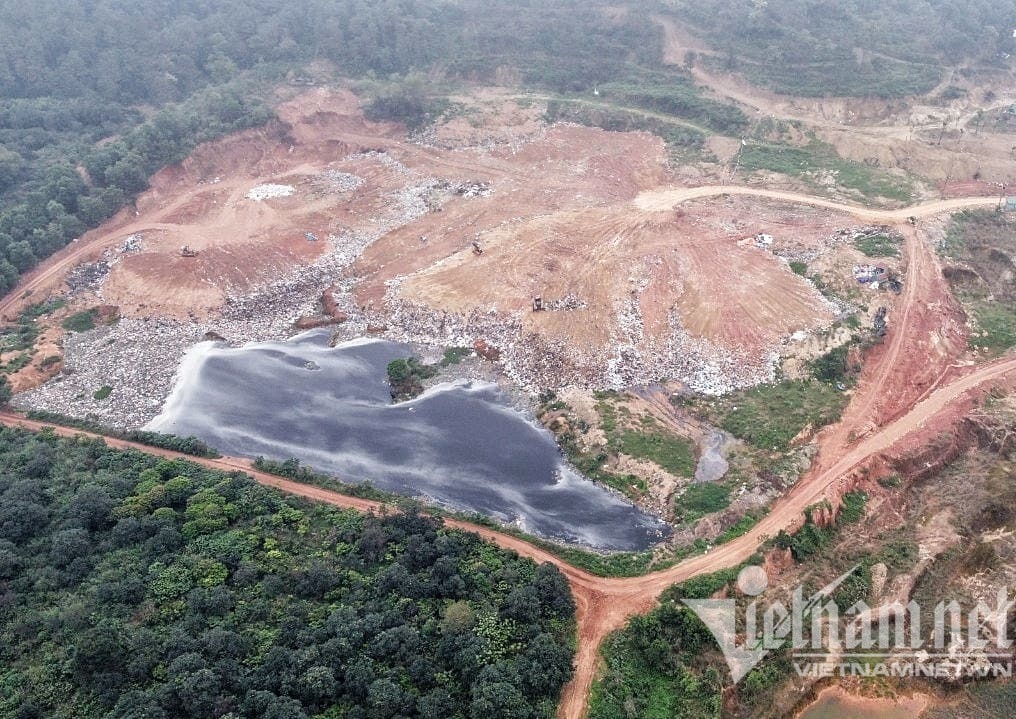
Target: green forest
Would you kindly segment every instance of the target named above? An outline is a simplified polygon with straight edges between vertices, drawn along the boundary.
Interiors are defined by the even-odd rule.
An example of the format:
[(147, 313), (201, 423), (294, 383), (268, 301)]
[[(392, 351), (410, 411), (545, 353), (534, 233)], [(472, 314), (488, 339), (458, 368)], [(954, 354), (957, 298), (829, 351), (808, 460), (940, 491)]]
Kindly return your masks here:
[[(927, 91), (938, 82), (944, 66), (971, 57), (996, 62), (1003, 52), (1015, 52), (1008, 23), (1016, 11), (1016, 0), (968, 0), (962, 3), (783, 0), (650, 0), (612, 5), (601, 0), (304, 0), (292, 3), (251, 0), (194, 1), (121, 0), (9, 1), (0, 3), (0, 231), (0, 294), (13, 289), (20, 275), (133, 200), (156, 170), (183, 158), (199, 143), (270, 120), (271, 112), (262, 100), (272, 85), (316, 60), (329, 61), (341, 77), (388, 82), (426, 71), (426, 90), (449, 81), (493, 81), (503, 69), (524, 86), (568, 94), (600, 87), (613, 104), (670, 113), (728, 134), (737, 134), (747, 121), (738, 110), (702, 97), (684, 68), (662, 67), (664, 32), (654, 13), (673, 14), (695, 27), (716, 49), (714, 60), (780, 90), (805, 94), (902, 94)], [(701, 135), (686, 125), (656, 122), (652, 127), (676, 149), (701, 146)], [(563, 116), (612, 127), (647, 124), (612, 109), (600, 118), (586, 118), (590, 108), (573, 107)], [(376, 111), (403, 114), (412, 122), (421, 111), (419, 99), (381, 96)]]
[(880, 0), (667, 0), (667, 12), (688, 25), (712, 45), (715, 56), (707, 59), (720, 69), (738, 71), (752, 81), (784, 93), (811, 96), (870, 96), (893, 97), (930, 92), (940, 81), (948, 68), (957, 67), (987, 71), (1008, 64), (1016, 49), (1012, 33), (1016, 11), (1016, 0), (894, 0), (886, 3)]
[(578, 90), (627, 73), (640, 62), (657, 63), (661, 48), (660, 29), (644, 18), (611, 20), (589, 3), (565, 0), (549, 4), (505, 0), (421, 1), (306, 0), (296, 3), (224, 0), (212, 3), (105, 0), (60, 2), (0, 2), (0, 159), (0, 294), (9, 291), (23, 272), (113, 214), (147, 187), (147, 178), (160, 168), (184, 158), (197, 144), (245, 128), (264, 124), (272, 115), (261, 99), (270, 85), (311, 60), (330, 60), (341, 75), (352, 78), (401, 76), (414, 70), (439, 68), (448, 77), (470, 80), (490, 79), (502, 65), (522, 70), (522, 81), (559, 90)]
[(378, 717), (533, 719), (552, 716), (560, 688), (570, 676), (575, 608), (565, 578), (552, 565), (539, 565), (411, 512), (375, 516), (297, 500), (260, 486), (244, 474), (214, 472), (189, 463), (110, 449), (100, 441), (2, 429), (0, 433), (0, 717), (195, 719), (213, 717), (363, 719)]

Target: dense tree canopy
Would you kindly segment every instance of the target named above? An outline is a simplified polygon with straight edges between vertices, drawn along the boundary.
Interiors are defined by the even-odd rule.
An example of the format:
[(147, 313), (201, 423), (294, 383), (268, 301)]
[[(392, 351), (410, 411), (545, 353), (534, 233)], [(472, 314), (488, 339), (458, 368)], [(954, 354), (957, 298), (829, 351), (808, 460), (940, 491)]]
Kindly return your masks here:
[[(610, 17), (598, 3), (564, 0), (549, 3), (511, 0), (301, 0), (282, 4), (273, 0), (160, 1), (156, 0), (41, 0), (0, 2), (0, 180), (0, 294), (11, 289), (22, 272), (112, 214), (147, 186), (147, 178), (157, 169), (183, 158), (197, 143), (267, 121), (269, 113), (255, 98), (252, 77), (273, 78), (316, 58), (332, 61), (340, 73), (350, 77), (403, 75), (419, 68), (468, 79), (492, 79), (505, 67), (526, 82), (564, 90), (582, 89), (625, 73), (632, 63), (660, 61), (661, 30), (643, 16)], [(163, 107), (147, 120), (141, 112)]]
[(945, 68), (984, 62), (990, 64), (1005, 63), (1016, 48), (1012, 34), (1016, 0), (826, 0), (667, 0), (668, 10), (700, 31), (720, 54), (723, 68), (743, 72), (752, 80), (792, 94), (816, 95), (897, 96), (930, 91), (943, 78)]
[(237, 473), (226, 475), (188, 464), (108, 449), (101, 441), (63, 439), (4, 429), (0, 433), (0, 717), (132, 718), (289, 717), (394, 717), (522, 719), (552, 716), (559, 689), (570, 675), (574, 606), (565, 580), (552, 565), (539, 566), (415, 514), (368, 516), (287, 498)]

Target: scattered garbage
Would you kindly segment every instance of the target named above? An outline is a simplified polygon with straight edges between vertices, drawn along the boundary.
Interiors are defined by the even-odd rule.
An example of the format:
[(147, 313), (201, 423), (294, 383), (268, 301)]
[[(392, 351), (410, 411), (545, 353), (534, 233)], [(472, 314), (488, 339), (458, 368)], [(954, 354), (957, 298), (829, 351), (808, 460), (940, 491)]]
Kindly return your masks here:
[(125, 240), (120, 251), (125, 254), (139, 252), (141, 249), (141, 242), (143, 237), (139, 232), (128, 236)]
[(364, 179), (356, 175), (335, 170), (329, 169), (321, 173), (312, 179), (311, 184), (314, 189), (320, 192), (331, 194), (340, 194), (354, 191), (364, 184)]
[(294, 194), (295, 188), (289, 185), (273, 184), (264, 184), (255, 186), (244, 195), (248, 199), (259, 202), (269, 199), (288, 197)]
[(886, 319), (888, 308), (884, 306), (878, 308), (878, 310), (874, 318), (873, 327), (875, 332), (878, 337), (884, 337), (887, 333), (887, 324)]
[(860, 283), (865, 284), (875, 282), (886, 275), (886, 268), (873, 265), (866, 264), (864, 265), (853, 265), (853, 277)]

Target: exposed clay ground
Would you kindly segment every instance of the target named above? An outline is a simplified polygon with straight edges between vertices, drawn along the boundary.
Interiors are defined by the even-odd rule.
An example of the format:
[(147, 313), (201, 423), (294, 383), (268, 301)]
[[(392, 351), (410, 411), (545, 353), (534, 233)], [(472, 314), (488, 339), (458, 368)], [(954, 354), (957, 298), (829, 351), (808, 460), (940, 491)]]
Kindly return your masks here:
[[(818, 138), (833, 145), (842, 156), (855, 161), (871, 163), (883, 168), (904, 170), (939, 185), (946, 196), (962, 196), (971, 191), (969, 184), (978, 174), (980, 181), (997, 190), (997, 183), (1013, 184), (1016, 180), (1012, 164), (1016, 157), (1016, 133), (990, 132), (978, 126), (978, 111), (988, 114), (1016, 103), (1016, 83), (1012, 77), (996, 79), (989, 88), (967, 80), (956, 69), (928, 97), (923, 99), (801, 98), (779, 95), (751, 85), (739, 77), (714, 71), (697, 61), (691, 71), (697, 82), (719, 97), (738, 103), (751, 115), (799, 122), (815, 131)], [(701, 57), (723, 57), (672, 21), (659, 17), (666, 38), (664, 61), (673, 66), (683, 65), (688, 50)], [(967, 92), (963, 97), (947, 102), (933, 102), (929, 99), (948, 86), (957, 86)], [(988, 89), (995, 93), (990, 101), (983, 100)]]
[[(846, 491), (849, 474), (878, 453), (910, 449), (952, 424), (987, 385), (1012, 382), (1016, 364), (1011, 355), (979, 368), (964, 361), (964, 320), (920, 231), (905, 224), (909, 215), (924, 218), (967, 207), (991, 205), (993, 198), (941, 201), (896, 211), (868, 210), (823, 199), (742, 186), (672, 187), (662, 142), (645, 134), (619, 134), (569, 126), (542, 129), (516, 104), (519, 132), (457, 141), (453, 130), (431, 148), (407, 142), (397, 127), (367, 123), (349, 93), (315, 92), (280, 106), (280, 123), (201, 148), (191, 159), (160, 174), (134, 212), (124, 213), (39, 267), (0, 306), (5, 317), (60, 287), (69, 269), (140, 232), (141, 252), (122, 255), (92, 301), (119, 304), (125, 316), (215, 318), (227, 302), (360, 236), (374, 240), (348, 272), (361, 279), (354, 300), (382, 324), (398, 304), (425, 305), (431, 317), (465, 312), (511, 324), (518, 340), (552, 358), (542, 376), (561, 376), (567, 362), (593, 366), (595, 382), (607, 381), (612, 359), (651, 365), (667, 354), (660, 338), (690, 338), (738, 363), (755, 362), (789, 332), (827, 324), (831, 315), (813, 289), (769, 253), (738, 241), (756, 232), (787, 233), (804, 245), (845, 224), (888, 223), (906, 230), (905, 289), (891, 312), (889, 340), (872, 353), (842, 422), (818, 434), (819, 454), (811, 470), (750, 532), (705, 554), (644, 578), (608, 580), (585, 574), (525, 542), (485, 528), (455, 523), (540, 561), (553, 561), (569, 577), (579, 610), (579, 642), (575, 677), (563, 694), (560, 716), (581, 718), (597, 667), (599, 643), (633, 614), (646, 611), (671, 583), (742, 562), (769, 536), (802, 522), (804, 507)], [(783, 117), (803, 117), (848, 156), (868, 157), (869, 148), (885, 146), (891, 155), (907, 148), (911, 122), (895, 122), (885, 109), (867, 108), (865, 127), (838, 128), (847, 106), (792, 104), (705, 74), (715, 92)], [(376, 505), (255, 473), (257, 480), (316, 499), (370, 510)], [(321, 190), (321, 177), (328, 169), (361, 177), (364, 184), (345, 193)], [(294, 196), (257, 202), (243, 198), (253, 186), (265, 183), (293, 185)], [(910, 151), (931, 179), (946, 179), (949, 160), (923, 160), (939, 150)], [(527, 311), (534, 293), (552, 301), (575, 298), (574, 309), (535, 314)], [(242, 460), (201, 460), (210, 467), (250, 470)], [(467, 197), (456, 188), (481, 182), (492, 194)], [(1005, 172), (1009, 162), (1001, 151), (986, 172)], [(178, 257), (184, 243), (201, 252), (194, 258)], [(843, 140), (849, 134), (858, 138), (855, 151)], [(670, 346), (671, 353), (687, 352), (688, 345)], [(958, 107), (960, 128), (970, 121)], [(634, 375), (614, 373), (622, 383)], [(484, 254), (472, 254), (474, 239)], [(306, 231), (322, 239), (308, 243)], [(4, 423), (23, 422), (5, 414)]]
[[(901, 218), (901, 213), (876, 213), (790, 194), (737, 186), (663, 190), (670, 177), (662, 141), (645, 133), (610, 133), (591, 128), (539, 123), (539, 110), (489, 91), (468, 123), (457, 115), (431, 132), (434, 147), (408, 142), (396, 126), (367, 122), (349, 92), (317, 90), (279, 105), (277, 123), (203, 146), (183, 163), (160, 172), (135, 206), (73, 244), (31, 274), (0, 306), (5, 317), (60, 286), (70, 269), (113, 249), (110, 269), (93, 294), (79, 293), (79, 302), (118, 305), (124, 317), (160, 317), (213, 323), (228, 303), (298, 271), (328, 253), (347, 253), (352, 264), (332, 279), (357, 279), (347, 305), (364, 310), (366, 322), (422, 341), (486, 339), (502, 349), (509, 375), (529, 386), (575, 384), (617, 387), (669, 377), (688, 381), (698, 389), (718, 391), (767, 379), (780, 344), (793, 332), (828, 326), (835, 312), (808, 281), (790, 272), (786, 262), (744, 240), (762, 231), (786, 244), (807, 247), (862, 218)], [(293, 195), (258, 201), (245, 196), (254, 187), (268, 183), (291, 186)], [(535, 295), (560, 306), (548, 312), (530, 312)], [(129, 237), (139, 238), (131, 252), (115, 252)], [(185, 245), (199, 253), (195, 258), (180, 256)], [(545, 360), (534, 364), (531, 350), (539, 349)], [(334, 177), (353, 180), (337, 188)]]

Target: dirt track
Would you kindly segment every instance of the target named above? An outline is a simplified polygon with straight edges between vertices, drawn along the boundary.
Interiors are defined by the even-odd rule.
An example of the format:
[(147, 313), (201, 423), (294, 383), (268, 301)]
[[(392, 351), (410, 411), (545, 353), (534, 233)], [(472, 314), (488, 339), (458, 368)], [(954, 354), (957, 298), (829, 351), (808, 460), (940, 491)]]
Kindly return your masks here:
[[(1016, 358), (1006, 358), (980, 368), (960, 368), (957, 379), (943, 380), (953, 358), (951, 343), (927, 362), (927, 336), (939, 329), (940, 305), (948, 300), (933, 253), (905, 222), (911, 216), (922, 218), (960, 209), (995, 205), (996, 198), (980, 197), (932, 202), (898, 210), (875, 210), (804, 195), (738, 186), (655, 189), (659, 178), (646, 176), (626, 186), (622, 197), (604, 189), (600, 199), (628, 212), (623, 222), (599, 209), (552, 206), (553, 217), (586, 213), (602, 223), (605, 239), (626, 231), (637, 242), (647, 237), (630, 231), (639, 223), (650, 226), (654, 215), (668, 213), (683, 202), (727, 195), (737, 195), (812, 206), (850, 215), (867, 222), (903, 225), (907, 240), (906, 291), (890, 321), (893, 328), (886, 344), (865, 370), (860, 390), (840, 423), (820, 435), (821, 452), (813, 468), (748, 534), (665, 571), (633, 579), (604, 579), (588, 574), (519, 539), (479, 526), (454, 520), (448, 522), (541, 562), (554, 562), (569, 579), (579, 611), (579, 641), (575, 677), (563, 693), (559, 717), (578, 719), (584, 714), (590, 688), (598, 666), (598, 649), (605, 635), (621, 627), (629, 616), (649, 610), (666, 587), (695, 575), (738, 564), (751, 555), (765, 538), (802, 522), (804, 508), (824, 497), (856, 466), (941, 415), (955, 401), (986, 383), (1007, 377), (1016, 370)], [(0, 301), (0, 315), (11, 317), (22, 303), (34, 301), (59, 283), (68, 269), (97, 255), (128, 233), (179, 230), (195, 202), (211, 203), (209, 192), (223, 193), (212, 226), (225, 228), (238, 222), (231, 209), (251, 183), (285, 178), (299, 171), (299, 165), (278, 166), (270, 157), (263, 168), (258, 161), (252, 173), (225, 179), (221, 185), (179, 191), (194, 181), (166, 179), (170, 200), (137, 219), (124, 212), (101, 232), (91, 233), (25, 276), (18, 288)], [(260, 483), (308, 498), (365, 511), (379, 509), (379, 503), (353, 498), (255, 471), (248, 460), (233, 458), (212, 460), (185, 458), (215, 469), (250, 473)], [(478, 163), (384, 137), (384, 143), (454, 175), (505, 178), (503, 162)], [(351, 146), (371, 147), (379, 141), (376, 129), (355, 125), (342, 128), (342, 140)], [(379, 244), (364, 263), (390, 263), (389, 272), (400, 270), (398, 244)], [(129, 447), (170, 458), (182, 455), (109, 438), (110, 446)], [(263, 232), (277, 215), (270, 207), (249, 226), (247, 232)], [(411, 256), (420, 257), (418, 228), (392, 240), (412, 247)], [(464, 228), (474, 221), (467, 212), (449, 208), (439, 222), (461, 221)], [(0, 422), (36, 429), (47, 425), (0, 412)], [(508, 276), (525, 277), (529, 266), (509, 267)], [(435, 284), (423, 284), (420, 292), (434, 294)], [(601, 279), (600, 267), (589, 269), (595, 281)], [(530, 296), (529, 291), (516, 293), (524, 304)], [(580, 266), (588, 261), (578, 252), (574, 261)], [(78, 430), (60, 429), (61, 434), (79, 434)], [(271, 228), (298, 226), (288, 221)], [(520, 235), (505, 236), (507, 246)], [(520, 195), (513, 207), (528, 200)], [(453, 302), (451, 291), (444, 300)]]
[[(519, 539), (488, 528), (457, 520), (446, 520), (449, 525), (477, 533), (485, 539), (538, 561), (554, 563), (568, 578), (578, 607), (579, 637), (575, 675), (563, 692), (559, 715), (563, 719), (581, 719), (585, 712), (589, 693), (598, 665), (598, 648), (607, 634), (622, 627), (629, 617), (650, 610), (666, 587), (697, 575), (736, 565), (751, 556), (763, 542), (783, 529), (793, 529), (802, 522), (804, 509), (818, 501), (850, 471), (871, 456), (884, 451), (946, 410), (951, 403), (987, 383), (1005, 379), (1016, 371), (1016, 358), (1008, 357), (976, 369), (940, 387), (902, 416), (852, 447), (827, 469), (803, 479), (748, 533), (705, 554), (687, 560), (669, 569), (636, 578), (623, 579), (598, 577), (570, 565), (548, 552)], [(362, 511), (380, 510), (382, 504), (299, 483), (254, 470), (250, 461), (238, 458), (202, 459), (112, 438), (104, 438), (110, 446), (192, 461), (214, 469), (247, 472), (260, 483), (296, 495)], [(20, 426), (37, 431), (52, 424), (31, 421), (13, 413), (0, 413), (0, 422), (9, 426)], [(55, 428), (60, 435), (93, 434), (69, 428)]]

